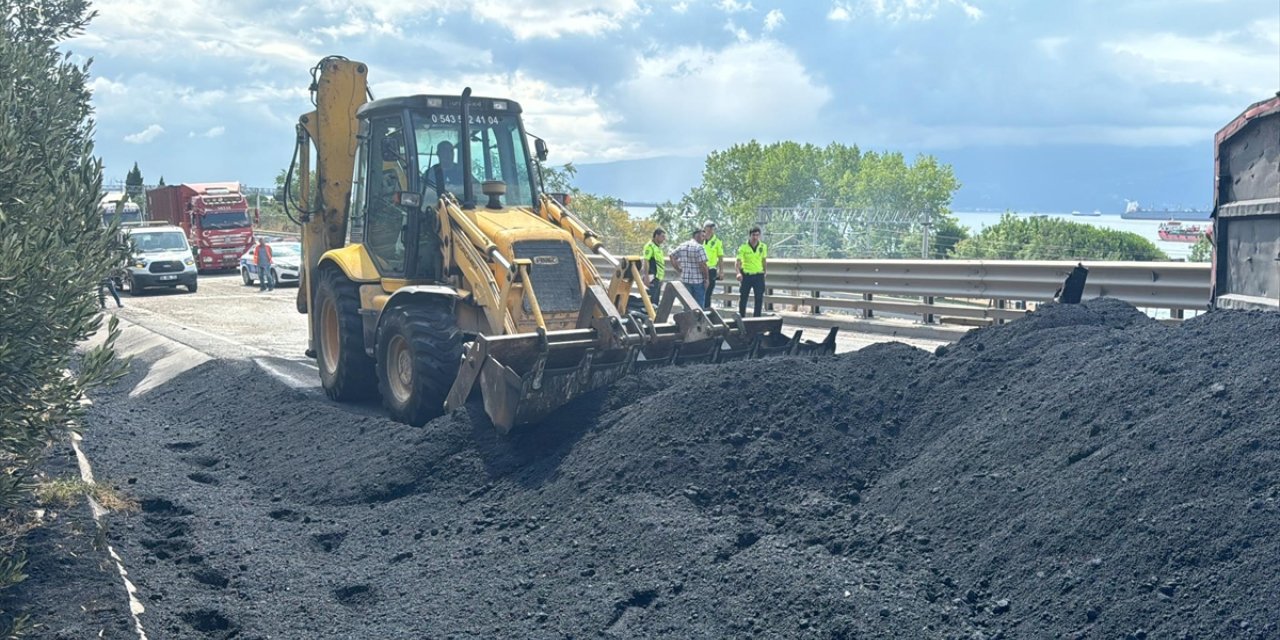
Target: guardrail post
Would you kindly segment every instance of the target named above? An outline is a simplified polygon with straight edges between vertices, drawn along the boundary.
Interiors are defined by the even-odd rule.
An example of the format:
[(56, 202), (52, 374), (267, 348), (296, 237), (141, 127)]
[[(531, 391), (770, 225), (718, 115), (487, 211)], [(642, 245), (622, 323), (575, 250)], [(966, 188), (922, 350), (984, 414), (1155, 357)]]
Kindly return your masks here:
[(765, 293), (766, 300), (765, 309), (771, 312), (774, 311), (774, 304), (768, 301), (768, 298), (774, 296), (774, 289), (770, 288), (766, 288)]
[[(821, 313), (821, 308), (816, 302), (812, 306), (812, 312), (815, 316)], [(811, 292), (812, 296), (815, 300), (819, 298), (821, 291), (815, 290)]]
[[(930, 313), (926, 313), (922, 315), (924, 324), (934, 324), (934, 315)], [(924, 304), (931, 306), (935, 304), (935, 296), (924, 296), (923, 299)]]
[(1185, 319), (1184, 309), (1172, 309), (1170, 313), (1172, 319), (1182, 320)]
[[(870, 308), (864, 308), (862, 311), (862, 317), (865, 319), (870, 319), (874, 317), (874, 311)], [(867, 293), (863, 293), (863, 300), (869, 302), (873, 301), (873, 294)]]
[[(996, 309), (1003, 310), (1007, 309), (1008, 305), (1008, 301), (1003, 299), (998, 299), (994, 301)], [(995, 324), (1001, 325), (1006, 323), (1006, 320), (1002, 318), (998, 318), (995, 320)]]

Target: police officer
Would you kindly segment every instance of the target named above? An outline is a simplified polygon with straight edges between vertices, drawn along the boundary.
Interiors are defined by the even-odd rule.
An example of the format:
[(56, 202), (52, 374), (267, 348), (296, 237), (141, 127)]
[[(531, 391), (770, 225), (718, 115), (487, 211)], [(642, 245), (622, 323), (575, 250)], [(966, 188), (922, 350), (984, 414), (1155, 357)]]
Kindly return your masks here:
[(754, 308), (754, 317), (760, 317), (762, 313), (763, 301), (765, 289), (765, 273), (767, 254), (767, 246), (761, 240), (761, 228), (755, 226), (749, 231), (749, 240), (738, 248), (737, 280), (741, 283), (740, 292), (739, 314), (745, 317), (747, 300), (750, 293), (755, 291)]
[(703, 228), (705, 240), (703, 244), (707, 257), (707, 263), (709, 274), (709, 278), (707, 282), (705, 299), (703, 303), (703, 308), (711, 308), (713, 292), (718, 278), (719, 266), (724, 254), (723, 243), (716, 233), (716, 225), (714, 221), (708, 219), (704, 224)]
[(643, 247), (643, 256), (642, 273), (643, 281), (647, 288), (650, 299), (656, 304), (661, 290), (661, 282), (665, 276), (666, 255), (662, 247), (666, 239), (666, 232), (662, 228), (658, 228), (653, 231), (652, 240)]

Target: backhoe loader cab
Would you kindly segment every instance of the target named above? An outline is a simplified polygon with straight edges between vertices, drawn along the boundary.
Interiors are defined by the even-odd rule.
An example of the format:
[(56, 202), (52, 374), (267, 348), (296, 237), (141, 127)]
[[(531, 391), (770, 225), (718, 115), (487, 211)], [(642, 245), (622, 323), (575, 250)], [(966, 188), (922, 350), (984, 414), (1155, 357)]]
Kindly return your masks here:
[[(650, 300), (640, 281), (641, 257), (610, 255), (600, 238), (562, 204), (538, 191), (519, 104), (510, 100), (472, 97), (468, 88), (459, 96), (420, 95), (367, 102), (367, 66), (332, 56), (313, 68), (314, 111), (300, 117), (295, 157), (288, 174), (299, 176), (299, 198), (284, 200), (302, 221), (303, 258), (298, 310), (311, 315), (309, 353), (316, 358), (325, 393), (339, 401), (379, 394), (393, 418), (417, 425), (463, 404), (478, 389), (494, 426), (504, 433), (514, 426), (536, 421), (580, 394), (605, 386), (637, 368), (788, 353), (834, 351), (834, 332), (820, 345), (782, 335), (779, 317), (746, 319), (701, 308), (680, 283), (666, 283), (660, 300)], [(308, 201), (312, 146), (316, 157), (316, 201)], [(603, 276), (586, 257), (589, 250), (611, 265)], [(632, 294), (637, 294), (643, 311), (627, 313)], [(546, 145), (538, 139), (533, 153), (544, 160)]]
[[(385, 99), (367, 103), (358, 110), (360, 139), (351, 209), (351, 242), (363, 242), (381, 277), (440, 279), (440, 253), (434, 207), (420, 207), (420, 203), (433, 203), (453, 193), (467, 209), (466, 189), (484, 190), (486, 198), (477, 205), (488, 210), (537, 206), (537, 193), (518, 102), (485, 98), (468, 98), (468, 144), (463, 146), (462, 100), (459, 96), (419, 96)], [(467, 186), (462, 164), (469, 159), (471, 185)]]

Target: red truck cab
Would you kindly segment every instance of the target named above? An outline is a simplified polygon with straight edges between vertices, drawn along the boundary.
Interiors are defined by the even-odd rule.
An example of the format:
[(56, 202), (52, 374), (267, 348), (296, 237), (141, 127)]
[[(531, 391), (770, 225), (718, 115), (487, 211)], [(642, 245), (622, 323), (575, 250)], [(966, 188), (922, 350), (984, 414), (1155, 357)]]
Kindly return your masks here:
[(147, 192), (149, 218), (153, 220), (162, 220), (183, 228), (193, 249), (198, 269), (202, 272), (235, 269), (239, 266), (239, 257), (255, 242), (248, 203), (237, 182), (187, 184), (161, 187)]

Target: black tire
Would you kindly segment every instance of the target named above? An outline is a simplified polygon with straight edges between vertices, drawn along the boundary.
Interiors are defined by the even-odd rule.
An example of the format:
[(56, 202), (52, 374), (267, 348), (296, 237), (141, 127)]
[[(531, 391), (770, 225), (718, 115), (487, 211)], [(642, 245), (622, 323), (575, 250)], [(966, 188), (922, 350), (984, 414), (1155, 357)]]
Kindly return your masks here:
[(254, 282), (250, 276), (247, 268), (241, 267), (240, 272), (241, 272), (242, 280), (244, 286), (252, 286)]
[(321, 271), (311, 320), (315, 323), (315, 339), (316, 360), (324, 390), (327, 396), (336, 401), (351, 401), (371, 398), (376, 391), (374, 361), (365, 352), (358, 285), (345, 277), (339, 270), (330, 268)]
[(415, 426), (420, 426), (444, 413), (443, 404), (459, 371), (463, 347), (463, 336), (458, 328), (450, 300), (438, 299), (422, 303), (413, 303), (388, 311), (379, 328), (377, 351), (377, 379), (384, 406), (393, 419)]
[(198, 289), (198, 282), (194, 282), (191, 284), (185, 285), (188, 292), (191, 293), (196, 293)]
[(131, 276), (126, 276), (125, 281), (127, 285), (128, 291), (130, 297), (136, 297), (142, 295), (142, 291), (136, 287), (135, 282)]

